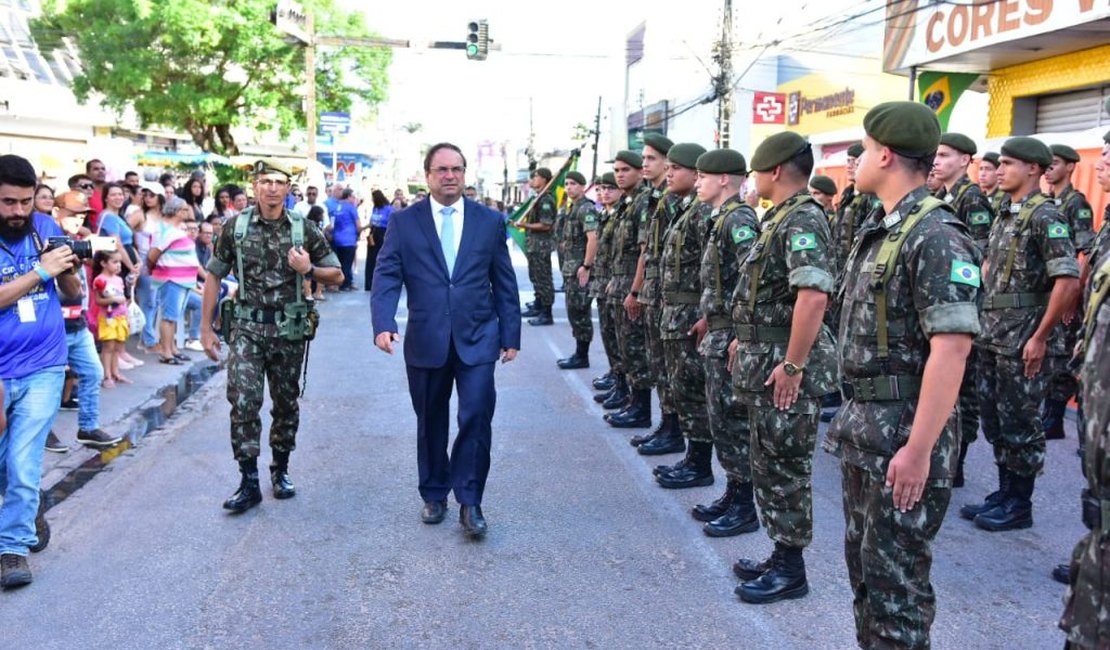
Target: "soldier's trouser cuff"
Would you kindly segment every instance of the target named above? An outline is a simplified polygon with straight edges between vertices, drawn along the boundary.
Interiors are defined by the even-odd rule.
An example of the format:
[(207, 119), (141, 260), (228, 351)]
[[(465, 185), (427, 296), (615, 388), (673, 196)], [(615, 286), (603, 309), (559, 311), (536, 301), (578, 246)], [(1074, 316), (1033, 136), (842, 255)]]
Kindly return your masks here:
[(785, 413), (772, 407), (749, 406), (751, 426), (751, 459), (753, 483), (762, 521), (772, 540), (789, 546), (801, 548), (808, 546), (812, 539), (813, 522), (812, 513), (812, 462), (819, 420), (819, 410), (814, 400), (803, 400), (814, 404), (797, 403)]

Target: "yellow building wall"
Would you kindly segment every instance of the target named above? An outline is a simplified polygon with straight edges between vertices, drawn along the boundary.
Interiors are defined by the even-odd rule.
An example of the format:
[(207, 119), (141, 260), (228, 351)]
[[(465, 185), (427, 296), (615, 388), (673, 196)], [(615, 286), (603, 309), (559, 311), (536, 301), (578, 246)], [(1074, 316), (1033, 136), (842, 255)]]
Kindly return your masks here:
[(1003, 137), (1012, 134), (1014, 99), (1022, 97), (1057, 92), (1094, 85), (1110, 81), (1110, 45), (995, 70), (990, 74), (987, 134), (988, 138)]

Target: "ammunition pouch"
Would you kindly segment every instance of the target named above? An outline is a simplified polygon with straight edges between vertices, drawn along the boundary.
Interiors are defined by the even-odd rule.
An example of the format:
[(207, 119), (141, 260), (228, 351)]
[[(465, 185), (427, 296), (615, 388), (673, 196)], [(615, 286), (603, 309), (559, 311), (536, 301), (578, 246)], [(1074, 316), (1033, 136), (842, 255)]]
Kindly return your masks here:
[[(319, 322), (319, 315), (312, 302), (301, 301), (288, 304), (282, 309), (255, 308), (237, 304), (226, 300), (224, 304), (232, 305), (228, 308), (234, 320), (247, 321), (260, 324), (271, 324), (277, 326), (278, 336), (284, 340), (294, 342), (314, 340)], [(225, 324), (233, 319), (224, 318), (224, 308), (221, 304), (221, 316)]]

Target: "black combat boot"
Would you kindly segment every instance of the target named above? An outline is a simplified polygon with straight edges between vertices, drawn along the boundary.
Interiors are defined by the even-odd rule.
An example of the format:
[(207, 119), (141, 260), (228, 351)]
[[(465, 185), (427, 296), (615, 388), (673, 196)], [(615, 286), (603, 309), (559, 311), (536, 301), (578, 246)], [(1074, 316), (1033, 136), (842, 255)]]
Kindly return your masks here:
[(1071, 569), (1069, 564), (1058, 564), (1053, 569), (1050, 576), (1056, 581), (1069, 586), (1071, 579)]
[(737, 479), (729, 478), (724, 492), (719, 498), (707, 505), (698, 504), (693, 507), (691, 514), (695, 520), (703, 522), (710, 522), (725, 514), (729, 509), (736, 497), (740, 488), (741, 484)]
[(1065, 439), (1064, 425), (1065, 415), (1067, 405), (1066, 401), (1046, 398), (1042, 406), (1041, 417), (1046, 439), (1050, 440)]
[(649, 433), (633, 436), (629, 441), (632, 446), (637, 447), (648, 442), (656, 437), (660, 435), (667, 435), (672, 429), (678, 431), (678, 418), (676, 413), (663, 413), (659, 426), (654, 430)]
[(966, 504), (960, 508), (959, 514), (963, 519), (973, 520), (979, 515), (993, 508), (1004, 501), (1007, 493), (1010, 479), (1010, 474), (1004, 465), (998, 465), (998, 490), (989, 494), (982, 503), (974, 504)]
[(957, 465), (954, 475), (952, 484), (953, 488), (962, 488), (965, 484), (965, 476), (964, 472), (966, 456), (971, 442), (961, 439)]
[(608, 419), (609, 424), (615, 428), (649, 428), (651, 424), (651, 397), (652, 391), (648, 389), (634, 389), (631, 404), (626, 410), (613, 416)]
[(735, 588), (735, 593), (745, 602), (756, 604), (766, 604), (785, 599), (803, 598), (808, 592), (808, 586), (802, 548), (795, 548), (776, 543), (769, 569), (757, 578), (742, 583)]
[(760, 561), (750, 559), (742, 558), (736, 561), (732, 567), (734, 573), (740, 580), (745, 581), (755, 580), (765, 573), (771, 568), (772, 562), (772, 556)]
[(618, 374), (614, 374), (612, 378), (612, 384), (607, 389), (599, 389), (599, 392), (593, 396), (594, 401), (600, 404), (606, 402), (612, 397), (613, 393), (617, 388), (619, 383), (623, 380), (623, 375)]
[(609, 398), (602, 402), (603, 408), (607, 410), (622, 409), (630, 405), (631, 392), (625, 375), (620, 375), (616, 384), (610, 394)]
[(237, 491), (228, 499), (224, 502), (223, 507), (235, 513), (242, 513), (259, 504), (262, 498), (259, 482), (259, 476), (257, 466), (257, 458), (245, 461), (240, 461), (241, 482)]
[(530, 326), (548, 326), (554, 324), (551, 305), (541, 308), (537, 307), (537, 314), (532, 318), (527, 321)]
[[(759, 526), (758, 515), (754, 501), (753, 486), (751, 482), (741, 483), (737, 481), (737, 492), (730, 506), (721, 516), (703, 525), (703, 532), (709, 537), (724, 537), (733, 536), (758, 530)], [(730, 486), (735, 479), (729, 479)]]
[(602, 375), (593, 379), (592, 384), (593, 388), (598, 391), (608, 391), (616, 384), (616, 374), (610, 369), (609, 371)]
[(521, 313), (522, 318), (527, 318), (538, 317), (542, 312), (540, 308), (539, 308), (534, 301), (526, 304), (526, 309)]
[[(661, 455), (683, 452), (686, 448), (685, 440), (682, 434), (677, 415), (675, 413), (670, 427), (662, 431), (650, 440), (638, 445), (637, 452), (644, 456)], [(675, 468), (662, 466), (656, 469), (660, 472)]]
[(1009, 489), (1005, 499), (993, 508), (976, 516), (974, 520), (975, 525), (982, 529), (994, 532), (1023, 529), (1033, 526), (1031, 497), (1034, 489), (1035, 477), (1027, 477), (1010, 474)]
[(273, 494), (276, 499), (287, 499), (295, 496), (295, 487), (288, 474), (288, 468), (289, 452), (273, 450), (273, 463), (270, 467), (271, 478), (273, 487)]
[(657, 482), (663, 487), (669, 489), (681, 489), (713, 485), (714, 479), (712, 468), (712, 451), (713, 447), (711, 442), (690, 442), (687, 448), (687, 461), (683, 467), (670, 472), (661, 474), (656, 477)]
[(576, 352), (571, 356), (567, 358), (561, 359), (557, 362), (557, 366), (561, 369), (580, 369), (589, 368), (589, 361), (588, 354), (590, 342), (586, 341), (576, 341)]

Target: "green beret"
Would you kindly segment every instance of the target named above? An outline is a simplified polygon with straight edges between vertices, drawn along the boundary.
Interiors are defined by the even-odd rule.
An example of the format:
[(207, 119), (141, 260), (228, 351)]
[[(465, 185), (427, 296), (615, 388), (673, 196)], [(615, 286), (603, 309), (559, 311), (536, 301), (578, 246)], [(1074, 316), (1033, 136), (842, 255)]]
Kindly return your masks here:
[(761, 143), (754, 153), (751, 168), (758, 172), (764, 172), (772, 170), (782, 164), (809, 149), (810, 145), (806, 139), (797, 133), (789, 131), (785, 131), (770, 136)]
[(847, 150), (847, 155), (850, 157), (857, 158), (861, 156), (864, 151), (863, 144), (858, 142), (851, 145)]
[(617, 186), (614, 172), (606, 172), (601, 175), (599, 182), (599, 185), (614, 188), (618, 187)]
[(863, 125), (867, 134), (879, 143), (889, 148), (896, 153), (907, 158), (920, 158), (935, 154), (940, 140), (940, 126), (936, 115), (931, 108), (921, 103), (906, 101), (894, 101), (879, 104), (870, 110), (864, 118)]
[(289, 178), (293, 177), (293, 173), (291, 167), (283, 161), (272, 158), (265, 158), (256, 161), (253, 166), (253, 171), (255, 175), (261, 175), (269, 173), (279, 173), (284, 175)]
[(1079, 154), (1072, 147), (1061, 144), (1054, 144), (1050, 146), (1050, 150), (1053, 156), (1056, 156), (1067, 162), (1075, 163), (1080, 162), (1081, 158)]
[(626, 150), (620, 150), (614, 160), (622, 162), (636, 169), (642, 169), (643, 165), (642, 156), (634, 151)]
[(658, 133), (651, 132), (643, 134), (643, 144), (649, 146), (665, 156), (668, 155), (670, 149), (673, 145), (673, 142), (665, 136)]
[(587, 185), (586, 180), (583, 174), (577, 171), (569, 171), (566, 175), (566, 180), (572, 180), (582, 185)]
[(999, 167), (999, 153), (991, 151), (986, 153), (982, 156), (982, 161), (992, 163), (995, 167)]
[(747, 175), (746, 161), (743, 155), (735, 150), (727, 149), (717, 149), (703, 154), (696, 160), (696, 169), (704, 173), (713, 174)]
[(543, 167), (539, 167), (532, 172), (532, 176), (538, 176), (542, 177), (546, 181), (550, 181), (553, 175), (550, 169)]
[(830, 177), (822, 175), (814, 175), (809, 182), (809, 186), (827, 195), (834, 196), (837, 194), (837, 188), (835, 183)]
[(1009, 138), (1001, 147), (1001, 154), (1025, 162), (1038, 164), (1045, 168), (1052, 164), (1052, 154), (1048, 146), (1035, 138), (1024, 136)]
[(679, 143), (671, 146), (667, 155), (668, 160), (673, 163), (688, 169), (696, 169), (697, 162), (699, 157), (706, 152), (705, 148), (695, 143)]
[(973, 156), (977, 153), (977, 147), (974, 141), (965, 135), (953, 132), (948, 132), (940, 136), (940, 144), (948, 146), (960, 152)]

